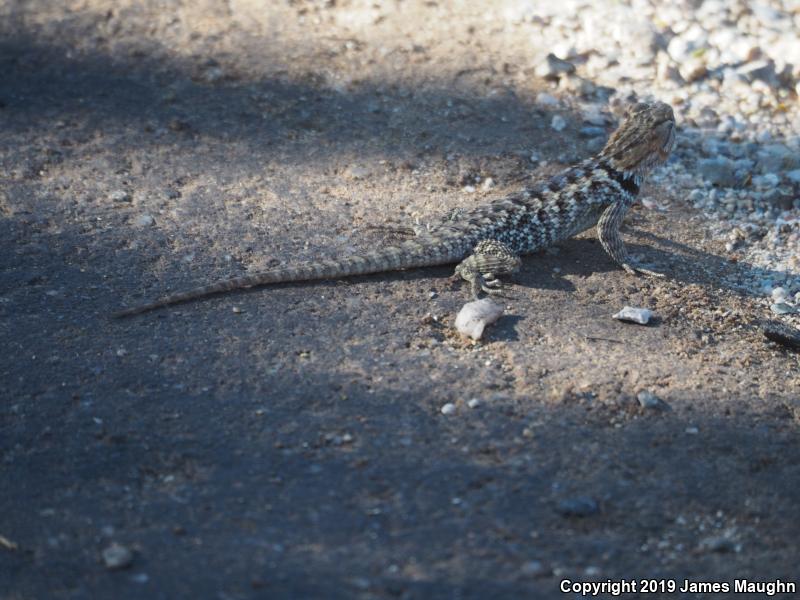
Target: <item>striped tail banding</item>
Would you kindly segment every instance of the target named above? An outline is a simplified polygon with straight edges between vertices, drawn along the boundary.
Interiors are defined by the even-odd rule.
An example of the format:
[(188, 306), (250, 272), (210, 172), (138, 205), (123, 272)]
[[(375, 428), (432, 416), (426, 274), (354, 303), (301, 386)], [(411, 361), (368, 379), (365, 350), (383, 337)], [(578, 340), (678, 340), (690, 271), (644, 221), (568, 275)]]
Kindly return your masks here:
[(152, 302), (118, 311), (111, 317), (120, 318), (135, 315), (163, 307), (189, 301), (216, 294), (270, 284), (310, 281), (339, 278), (413, 268), (453, 263), (465, 258), (471, 249), (471, 245), (457, 242), (442, 242), (424, 246), (412, 241), (397, 247), (389, 247), (382, 250), (340, 259), (321, 260), (316, 262), (294, 266), (282, 267), (259, 273), (237, 277), (166, 296)]

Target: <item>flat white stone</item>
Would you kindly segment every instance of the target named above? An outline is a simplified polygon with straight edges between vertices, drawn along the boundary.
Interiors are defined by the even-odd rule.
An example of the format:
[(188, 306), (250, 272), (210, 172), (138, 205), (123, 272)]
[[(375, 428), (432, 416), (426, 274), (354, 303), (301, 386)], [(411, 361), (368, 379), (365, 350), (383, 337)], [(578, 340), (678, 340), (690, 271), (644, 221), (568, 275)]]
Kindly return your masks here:
[(455, 327), (461, 334), (476, 340), (481, 338), (486, 326), (496, 321), (504, 313), (504, 307), (487, 298), (482, 299), (470, 302), (464, 305), (458, 314), (455, 320)]
[(617, 313), (613, 315), (613, 319), (645, 325), (649, 322), (653, 315), (652, 311), (648, 309), (625, 306), (624, 308)]

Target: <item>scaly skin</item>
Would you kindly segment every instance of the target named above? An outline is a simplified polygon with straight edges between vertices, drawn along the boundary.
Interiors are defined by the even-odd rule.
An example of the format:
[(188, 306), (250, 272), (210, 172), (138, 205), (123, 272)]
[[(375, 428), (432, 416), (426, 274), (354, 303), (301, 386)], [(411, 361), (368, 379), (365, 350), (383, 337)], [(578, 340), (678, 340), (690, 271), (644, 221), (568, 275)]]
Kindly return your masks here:
[(518, 255), (536, 252), (596, 225), (602, 246), (612, 259), (630, 274), (661, 275), (632, 264), (618, 230), (627, 211), (633, 204), (646, 174), (655, 166), (665, 161), (674, 145), (675, 133), (673, 110), (664, 103), (638, 103), (631, 108), (625, 120), (598, 155), (568, 168), (546, 181), (534, 184), (493, 203), (467, 211), (455, 221), (442, 222), (439, 228), (396, 246), (354, 256), (280, 268), (235, 278), (167, 296), (153, 302), (120, 311), (113, 316), (123, 317), (223, 292), (275, 283), (321, 280), (446, 264), (460, 263), (455, 272), (469, 282), (474, 296), (481, 290), (493, 294), (499, 287), (498, 275), (514, 272), (520, 266)]

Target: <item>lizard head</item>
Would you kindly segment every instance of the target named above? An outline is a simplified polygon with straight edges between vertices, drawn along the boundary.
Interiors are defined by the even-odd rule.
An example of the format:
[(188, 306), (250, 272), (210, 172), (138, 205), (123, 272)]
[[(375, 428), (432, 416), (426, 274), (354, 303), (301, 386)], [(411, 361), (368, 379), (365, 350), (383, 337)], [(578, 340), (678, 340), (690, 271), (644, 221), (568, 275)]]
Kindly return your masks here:
[(631, 106), (622, 125), (612, 134), (599, 156), (607, 159), (615, 169), (642, 177), (653, 167), (666, 161), (675, 142), (675, 121), (672, 108), (667, 104), (660, 102), (646, 103), (640, 102)]

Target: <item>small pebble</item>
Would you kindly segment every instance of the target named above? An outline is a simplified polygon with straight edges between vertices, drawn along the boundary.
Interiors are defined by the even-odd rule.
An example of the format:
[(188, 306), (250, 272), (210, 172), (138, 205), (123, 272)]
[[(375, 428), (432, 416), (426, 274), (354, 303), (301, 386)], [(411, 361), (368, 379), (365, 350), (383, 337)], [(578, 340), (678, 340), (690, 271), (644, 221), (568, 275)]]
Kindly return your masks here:
[(544, 566), (540, 561), (536, 560), (532, 560), (523, 564), (520, 568), (520, 574), (526, 577), (537, 577), (546, 573), (546, 570)]
[(735, 550), (736, 546), (733, 540), (728, 537), (723, 535), (724, 536), (715, 536), (706, 538), (701, 541), (698, 546), (701, 551), (721, 553), (727, 553)]
[(770, 306), (771, 311), (776, 314), (780, 315), (793, 314), (797, 312), (797, 308), (788, 304), (784, 302), (778, 302), (771, 305)]
[(130, 202), (132, 197), (127, 191), (123, 190), (114, 190), (110, 195), (111, 200), (115, 202)]
[(107, 569), (114, 570), (127, 568), (133, 562), (133, 553), (126, 547), (116, 543), (113, 543), (102, 551), (102, 558)]
[(719, 156), (714, 158), (700, 160), (697, 164), (698, 171), (706, 180), (715, 185), (722, 187), (734, 187), (738, 182), (733, 161), (724, 156)]
[(134, 222), (136, 226), (142, 227), (146, 227), (150, 226), (154, 224), (154, 216), (147, 214), (142, 214), (137, 216)]
[(479, 399), (477, 398), (472, 398), (468, 400), (467, 405), (469, 408), (473, 409), (478, 407), (481, 403)]
[(685, 433), (692, 435), (695, 435), (699, 433), (699, 429), (698, 428), (694, 426), (690, 426), (685, 429)]
[(602, 127), (592, 126), (585, 126), (580, 128), (579, 135), (586, 137), (591, 137), (604, 136), (606, 132)]
[(363, 165), (352, 165), (348, 167), (345, 173), (350, 179), (357, 180), (363, 179), (367, 177), (371, 174), (371, 170)]
[(559, 102), (557, 98), (549, 94), (545, 93), (539, 93), (536, 98), (536, 104), (540, 106), (552, 108), (558, 106)]
[(215, 83), (223, 79), (225, 75), (223, 70), (218, 66), (211, 66), (206, 69), (203, 75), (204, 80), (208, 83)]
[(787, 295), (786, 289), (782, 287), (777, 287), (772, 290), (771, 295), (773, 301), (777, 303), (782, 302), (786, 299)]
[(19, 548), (18, 544), (1, 535), (0, 536), (0, 546), (10, 551), (15, 551)]
[(586, 517), (595, 514), (599, 511), (598, 503), (593, 498), (586, 496), (579, 496), (562, 500), (558, 503), (557, 510), (562, 516), (569, 517)]
[(613, 318), (622, 321), (631, 322), (644, 325), (648, 324), (653, 315), (652, 311), (648, 309), (625, 306), (624, 308), (617, 313), (613, 315)]
[(656, 396), (656, 395), (646, 389), (637, 394), (637, 399), (641, 407), (648, 409), (663, 410), (671, 410), (670, 405)]
[(566, 121), (562, 116), (558, 115), (554, 115), (551, 121), (551, 128), (557, 132), (560, 132), (565, 129), (566, 125)]
[(537, 76), (548, 79), (555, 80), (564, 75), (575, 73), (576, 68), (572, 63), (558, 58), (554, 53), (549, 53), (544, 62), (537, 66), (535, 72)]
[(475, 340), (479, 340), (482, 336), (486, 326), (498, 320), (504, 311), (504, 307), (500, 305), (488, 298), (484, 298), (466, 304), (462, 307), (455, 320), (455, 327), (461, 334), (469, 337)]
[(444, 415), (451, 415), (455, 413), (456, 411), (456, 406), (452, 403), (446, 403), (441, 407), (440, 412)]

